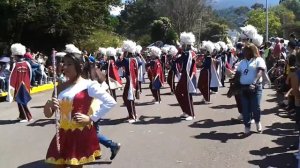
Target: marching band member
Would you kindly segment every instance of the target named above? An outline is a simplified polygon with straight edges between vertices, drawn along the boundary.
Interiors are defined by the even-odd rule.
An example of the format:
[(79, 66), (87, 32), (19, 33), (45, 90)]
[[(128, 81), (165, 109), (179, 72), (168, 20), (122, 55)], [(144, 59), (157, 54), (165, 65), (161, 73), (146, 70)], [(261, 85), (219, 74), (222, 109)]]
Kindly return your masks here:
[(183, 32), (180, 36), (180, 40), (182, 45), (183, 50), (181, 56), (176, 61), (180, 64), (181, 70), (181, 75), (175, 91), (175, 95), (180, 106), (183, 112), (182, 116), (180, 117), (184, 117), (186, 121), (193, 120), (195, 117), (193, 103), (192, 94), (196, 94), (196, 68), (195, 61), (196, 53), (193, 52), (191, 47), (194, 43), (195, 42), (195, 38), (194, 34), (190, 33)]
[(133, 123), (137, 121), (137, 118), (135, 106), (135, 101), (136, 97), (135, 96), (135, 92), (137, 88), (138, 66), (137, 60), (134, 58), (134, 54), (136, 50), (136, 43), (130, 40), (127, 40), (123, 42), (123, 46), (122, 48), (124, 52), (124, 55), (120, 57), (120, 60), (116, 64), (120, 67), (124, 67), (125, 71), (125, 73), (126, 83), (124, 88), (123, 97), (124, 103), (127, 108), (128, 114), (129, 114), (128, 119), (128, 123)]
[(168, 52), (169, 57), (170, 55), (169, 64), (169, 69), (170, 67), (167, 78), (167, 82), (169, 85), (171, 90), (171, 94), (173, 94), (175, 91), (175, 76), (179, 77), (178, 76), (178, 72), (179, 73), (176, 61), (178, 52), (177, 48), (175, 46), (171, 46)]
[[(27, 106), (28, 102), (31, 100), (30, 91), (31, 72), (31, 68), (30, 64), (26, 61), (24, 59), (24, 55), (26, 52), (26, 48), (22, 44), (16, 43), (11, 46), (11, 50), (12, 54), (15, 58), (16, 62), (13, 65), (13, 67), (10, 75), (9, 82), (8, 98), (11, 103), (13, 99), (17, 102), (19, 111), (19, 115), (18, 120), (21, 122), (27, 122), (31, 120), (32, 120), (32, 116)], [(12, 96), (12, 94), (13, 90), (14, 92)]]
[(149, 87), (151, 91), (154, 98), (155, 104), (159, 104), (161, 103), (160, 90), (164, 82), (164, 78), (163, 69), (162, 65), (160, 61), (161, 51), (158, 47), (153, 46), (150, 49), (151, 60), (147, 65), (150, 69), (149, 77), (150, 83)]
[(107, 78), (106, 79), (109, 86), (109, 88), (111, 95), (115, 98), (113, 99), (117, 100), (116, 91), (117, 88), (122, 88), (122, 82), (120, 77), (118, 73), (118, 68), (115, 63), (116, 51), (114, 48), (110, 47), (105, 51), (107, 51), (106, 55), (110, 58), (108, 58), (107, 70), (106, 68), (107, 73), (106, 74)]

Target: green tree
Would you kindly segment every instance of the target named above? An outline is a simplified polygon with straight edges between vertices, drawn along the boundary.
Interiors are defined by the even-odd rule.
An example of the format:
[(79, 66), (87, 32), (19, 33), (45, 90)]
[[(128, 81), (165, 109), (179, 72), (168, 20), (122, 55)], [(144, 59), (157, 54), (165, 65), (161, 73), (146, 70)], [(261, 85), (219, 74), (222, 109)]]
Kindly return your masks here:
[[(260, 9), (255, 9), (257, 10), (253, 10), (248, 13), (248, 17), (247, 24), (251, 24), (252, 25), (258, 29), (258, 33), (264, 35), (266, 32), (266, 14), (264, 10)], [(270, 11), (269, 14), (269, 35), (272, 36), (282, 36), (282, 33), (280, 19), (274, 12), (275, 11)]]
[(298, 0), (285, 0), (279, 5), (282, 5), (286, 7), (288, 9), (294, 12), (295, 17), (296, 15), (296, 20), (299, 21), (300, 21), (300, 1)]
[(250, 7), (255, 10), (258, 9), (264, 9), (264, 5), (260, 3), (256, 3)]
[(214, 42), (221, 41), (223, 41), (225, 38), (226, 37), (228, 28), (227, 24), (220, 22), (216, 22), (210, 21), (207, 26), (209, 28), (202, 33), (201, 38), (202, 42), (204, 40), (210, 40)]
[(151, 36), (152, 42), (158, 41), (162, 41), (165, 42), (166, 40), (166, 35), (169, 30), (170, 28), (171, 30), (171, 26), (172, 26), (169, 19), (165, 17), (161, 17), (157, 20), (154, 20), (152, 24), (151, 25)]

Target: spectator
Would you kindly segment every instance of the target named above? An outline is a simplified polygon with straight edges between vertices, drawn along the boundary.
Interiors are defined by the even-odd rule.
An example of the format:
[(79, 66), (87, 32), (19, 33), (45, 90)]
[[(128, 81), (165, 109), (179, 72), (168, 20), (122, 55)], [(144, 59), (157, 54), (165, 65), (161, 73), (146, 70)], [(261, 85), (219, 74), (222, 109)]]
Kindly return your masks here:
[(8, 84), (10, 73), (10, 58), (8, 57), (2, 56), (0, 59), (0, 93), (4, 91), (4, 92), (8, 91), (8, 86), (9, 82)]

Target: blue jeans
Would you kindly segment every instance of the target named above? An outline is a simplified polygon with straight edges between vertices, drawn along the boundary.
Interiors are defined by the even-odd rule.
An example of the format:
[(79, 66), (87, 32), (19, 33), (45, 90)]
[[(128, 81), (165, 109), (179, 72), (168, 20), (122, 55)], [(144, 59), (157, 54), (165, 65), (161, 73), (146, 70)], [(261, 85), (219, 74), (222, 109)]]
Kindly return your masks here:
[(95, 122), (94, 123), (94, 124), (96, 128), (97, 132), (97, 136), (99, 143), (103, 145), (107, 148), (110, 148), (111, 149), (117, 146), (117, 144), (111, 140), (107, 138), (107, 137), (100, 133), (100, 128), (99, 121)]
[(250, 122), (252, 118), (252, 116), (256, 123), (260, 122), (261, 113), (260, 104), (262, 96), (262, 85), (257, 86), (257, 87), (255, 92), (251, 92), (251, 93), (244, 91), (242, 91), (240, 96), (242, 105), (243, 120), (245, 127), (250, 128), (251, 124)]

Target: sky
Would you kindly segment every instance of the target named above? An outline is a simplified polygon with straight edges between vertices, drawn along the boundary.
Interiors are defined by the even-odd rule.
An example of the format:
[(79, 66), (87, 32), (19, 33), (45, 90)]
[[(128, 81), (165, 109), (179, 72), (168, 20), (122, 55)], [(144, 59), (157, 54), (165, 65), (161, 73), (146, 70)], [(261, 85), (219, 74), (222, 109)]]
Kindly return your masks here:
[[(250, 7), (254, 4), (256, 3), (260, 3), (265, 5), (266, 4), (266, 0), (212, 0), (212, 7), (215, 9), (222, 9), (227, 8), (232, 6), (235, 7), (242, 6), (246, 6)], [(122, 7), (111, 7), (110, 13), (112, 14), (110, 15), (116, 16), (120, 14), (120, 12), (124, 7), (124, 6)], [(268, 0), (268, 6), (274, 6), (279, 4), (279, 0)], [(126, 0), (122, 0), (123, 4), (125, 1)]]

